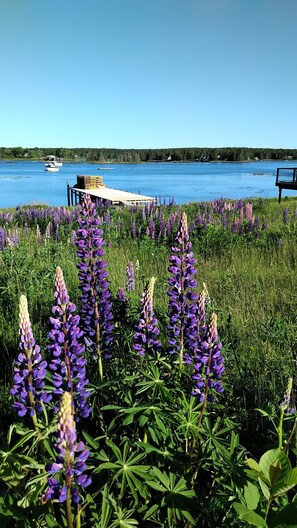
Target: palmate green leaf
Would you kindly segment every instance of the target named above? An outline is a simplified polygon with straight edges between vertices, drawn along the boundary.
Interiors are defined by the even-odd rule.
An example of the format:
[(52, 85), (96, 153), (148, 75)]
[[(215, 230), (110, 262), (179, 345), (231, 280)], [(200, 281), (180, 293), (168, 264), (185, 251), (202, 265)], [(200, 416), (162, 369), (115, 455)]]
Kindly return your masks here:
[(264, 518), (259, 515), (253, 511), (249, 510), (247, 507), (240, 503), (234, 502), (233, 506), (239, 517), (242, 520), (253, 526), (255, 526), (259, 528), (268, 528), (268, 526)]
[[(36, 432), (31, 430), (24, 434), (23, 434), (21, 438), (11, 447), (10, 446), (11, 438), (11, 434), (8, 434), (8, 439), (7, 443), (6, 450), (1, 450), (0, 453), (0, 458), (4, 458), (4, 459), (18, 449), (28, 443), (31, 439), (35, 437), (36, 439)], [(12, 432), (14, 428), (13, 429), (12, 427), (10, 432)]]
[(101, 464), (100, 465), (94, 472), (94, 473), (100, 471), (104, 469), (113, 469), (118, 470), (122, 468), (122, 466), (121, 464), (117, 462), (115, 463), (110, 462), (106, 462)]
[(9, 517), (10, 521), (12, 519), (23, 521), (26, 519), (26, 512), (21, 508), (16, 505), (14, 498), (10, 495), (6, 495), (8, 496), (0, 496), (0, 520), (2, 515), (4, 517)]
[[(91, 513), (91, 517), (94, 523), (93, 526), (97, 528), (98, 527), (99, 528), (99, 513), (98, 513), (96, 505), (93, 498), (90, 494), (87, 494), (86, 497), (86, 503)], [(102, 525), (102, 528), (107, 528), (107, 526)], [(104, 499), (102, 502), (102, 507), (101, 512), (103, 508), (103, 505)]]
[(157, 467), (153, 467), (153, 471), (156, 476), (167, 490), (170, 490), (170, 482), (169, 478), (167, 474), (163, 474)]
[(28, 491), (26, 493), (17, 503), (17, 505), (23, 508), (27, 508), (31, 505), (33, 505), (37, 503), (42, 492), (46, 484), (45, 480), (41, 486), (41, 482), (36, 482), (28, 487)]
[(139, 419), (139, 425), (140, 427), (144, 427), (147, 423), (148, 421), (148, 416), (144, 415), (141, 415)]
[(111, 528), (130, 528), (135, 526), (139, 526), (139, 525), (138, 521), (132, 518), (133, 519), (120, 519), (114, 522), (110, 527)]
[(148, 427), (147, 431), (152, 440), (157, 444), (158, 444), (158, 440), (159, 440), (157, 435), (156, 432), (153, 427)]
[(134, 422), (134, 416), (135, 415), (131, 414), (127, 416), (126, 416), (123, 421), (122, 420), (123, 425), (128, 425)]
[(109, 489), (107, 483), (104, 487), (102, 494), (103, 498), (102, 499), (102, 505), (100, 521), (100, 528), (109, 528), (110, 521), (112, 513), (112, 509), (109, 500), (108, 502), (109, 496)]
[(148, 453), (155, 453), (166, 458), (172, 459), (175, 456), (171, 453), (165, 448), (164, 449), (158, 448), (150, 444), (142, 442), (137, 442), (137, 445), (142, 448)]
[(160, 506), (158, 505), (160, 504), (154, 504), (146, 513), (144, 517), (144, 520), (146, 520), (153, 516), (158, 510)]
[(45, 518), (47, 525), (48, 528), (57, 528), (57, 519), (53, 516), (51, 514), (47, 514), (45, 517)]
[(88, 446), (91, 446), (94, 450), (98, 451), (100, 448), (100, 446), (96, 440), (92, 438), (89, 434), (83, 431), (82, 433), (86, 441)]
[(160, 484), (155, 482), (156, 481), (149, 481), (148, 484), (149, 486), (158, 491), (164, 492), (164, 493), (168, 491), (168, 488)]

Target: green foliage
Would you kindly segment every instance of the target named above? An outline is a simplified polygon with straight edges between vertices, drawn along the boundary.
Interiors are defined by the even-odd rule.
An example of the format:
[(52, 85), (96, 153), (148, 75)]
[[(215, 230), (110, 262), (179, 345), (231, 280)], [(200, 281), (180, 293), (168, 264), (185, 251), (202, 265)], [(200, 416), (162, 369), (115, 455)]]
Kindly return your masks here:
[[(186, 207), (189, 222), (194, 224), (191, 236), (194, 252), (198, 259), (198, 292), (206, 282), (209, 295), (207, 310), (219, 313), (219, 331), (223, 342), (226, 369), (224, 383), (225, 391), (219, 403), (203, 405), (191, 395), (191, 366), (186, 367), (180, 377), (166, 349), (168, 259), (175, 234), (153, 240), (145, 233), (149, 218), (143, 220), (141, 211), (110, 210), (111, 224), (105, 225), (102, 212), (109, 276), (114, 299), (119, 287), (125, 288), (125, 271), (128, 260), (141, 265), (135, 279), (135, 291), (127, 292), (128, 301), (124, 311), (116, 305), (115, 349), (112, 360), (104, 363), (104, 379), (100, 382), (88, 351), (87, 356), (93, 411), (91, 419), (77, 424), (78, 433), (92, 451), (88, 463), (93, 481), (73, 515), (76, 527), (89, 525), (99, 528), (127, 527), (202, 528), (253, 526), (273, 527), (295, 526), (296, 502), (294, 491), (297, 481), (295, 433), (295, 415), (286, 415), (279, 407), (280, 396), (284, 393), (289, 378), (295, 376), (297, 329), (296, 321), (297, 303), (295, 266), (297, 261), (295, 200), (278, 206), (275, 201), (258, 201), (254, 202), (254, 212), (259, 216), (261, 224), (268, 218), (268, 229), (258, 237), (249, 232), (246, 223), (240, 236), (213, 221), (206, 229), (195, 227), (195, 216), (202, 211), (196, 203)], [(7, 248), (0, 253), (0, 352), (2, 361), (0, 403), (2, 421), (0, 435), (0, 521), (4, 527), (67, 526), (65, 511), (57, 501), (43, 503), (42, 495), (46, 485), (45, 465), (53, 461), (56, 423), (56, 415), (52, 405), (40, 419), (38, 436), (28, 420), (22, 427), (12, 414), (9, 391), (12, 378), (12, 361), (18, 346), (18, 302), (20, 294), (27, 294), (35, 338), (46, 357), (48, 322), (53, 301), (53, 273), (58, 264), (63, 270), (71, 299), (80, 310), (75, 250), (70, 238), (73, 225), (61, 225), (58, 239), (43, 240), (47, 222), (41, 223), (42, 243), (36, 241), (36, 224), (30, 225), (28, 239), (21, 234), (20, 245)], [(142, 358), (132, 350), (132, 338), (139, 315), (139, 299), (144, 286), (151, 276), (157, 276), (154, 305), (161, 329), (162, 351), (154, 357)], [(135, 219), (142, 228), (142, 235), (135, 239), (131, 236), (131, 219)], [(162, 208), (163, 217), (167, 219), (172, 212), (178, 215), (179, 207)], [(289, 203), (291, 210), (289, 223), (283, 224), (283, 209)], [(119, 216), (124, 226), (122, 231), (116, 228)], [(21, 213), (15, 222), (22, 227)]]

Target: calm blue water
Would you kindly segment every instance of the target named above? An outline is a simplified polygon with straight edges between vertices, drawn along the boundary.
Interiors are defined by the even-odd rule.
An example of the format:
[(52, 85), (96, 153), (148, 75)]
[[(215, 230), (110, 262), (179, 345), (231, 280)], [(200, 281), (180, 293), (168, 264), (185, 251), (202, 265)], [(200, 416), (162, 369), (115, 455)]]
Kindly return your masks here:
[[(174, 196), (176, 203), (180, 204), (195, 201), (212, 200), (218, 198), (278, 197), (278, 189), (275, 185), (276, 167), (297, 167), (297, 161), (279, 162), (266, 161), (260, 162), (236, 163), (163, 163), (101, 165), (114, 170), (98, 170), (99, 165), (83, 163), (75, 164), (65, 163), (58, 173), (44, 172), (44, 163), (27, 161), (21, 162), (8, 162), (0, 161), (0, 208), (21, 205), (41, 203), (59, 206), (67, 204), (66, 184), (75, 185), (77, 174), (92, 175), (102, 175), (107, 186), (155, 197), (169, 198)], [(291, 191), (283, 191), (283, 195), (294, 196), (297, 192)]]

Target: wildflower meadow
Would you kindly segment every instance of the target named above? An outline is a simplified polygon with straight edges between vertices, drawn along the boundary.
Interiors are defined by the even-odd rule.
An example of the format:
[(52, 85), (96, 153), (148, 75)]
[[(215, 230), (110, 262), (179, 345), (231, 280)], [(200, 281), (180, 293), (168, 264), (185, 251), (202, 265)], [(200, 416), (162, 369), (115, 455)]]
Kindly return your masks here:
[(158, 528), (242, 527), (297, 528), (297, 462), (296, 362), (297, 356), (297, 199), (285, 199), (281, 205), (274, 200), (217, 201), (176, 206), (173, 201), (121, 209), (93, 201), (86, 195), (82, 204), (73, 208), (25, 207), (0, 212), (0, 380), (0, 519), (2, 528), (62, 527), (73, 528)]

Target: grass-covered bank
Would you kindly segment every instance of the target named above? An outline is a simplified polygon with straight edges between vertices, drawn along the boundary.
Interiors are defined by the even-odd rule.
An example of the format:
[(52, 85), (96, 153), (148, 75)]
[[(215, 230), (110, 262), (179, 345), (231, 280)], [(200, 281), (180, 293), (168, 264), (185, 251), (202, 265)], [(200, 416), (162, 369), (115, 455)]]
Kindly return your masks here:
[[(112, 359), (103, 359), (103, 377), (97, 370), (97, 363), (87, 349), (87, 375), (91, 382), (92, 419), (84, 426), (80, 420), (77, 429), (91, 449), (90, 465), (93, 481), (90, 494), (83, 493), (83, 510), (73, 514), (74, 523), (87, 522), (99, 527), (139, 525), (145, 527), (166, 526), (246, 526), (252, 515), (256, 526), (280, 526), (277, 515), (293, 500), (282, 480), (282, 493), (275, 498), (271, 490), (262, 497), (253, 477), (244, 472), (245, 450), (238, 445), (239, 440), (257, 460), (267, 448), (278, 446), (283, 454), (277, 453), (270, 464), (278, 463), (289, 472), (288, 450), (290, 446), (290, 464), (295, 465), (296, 436), (293, 428), (294, 416), (276, 433), (268, 421), (287, 410), (278, 408), (289, 381), (293, 377), (292, 396), (296, 393), (297, 298), (295, 265), (297, 256), (297, 200), (286, 199), (280, 205), (274, 200), (264, 200), (191, 204), (182, 208), (172, 206), (137, 208), (130, 210), (98, 208), (113, 306), (113, 341)], [(29, 208), (1, 213), (0, 252), (0, 341), (2, 390), (3, 442), (8, 427), (17, 417), (11, 410), (12, 397), (8, 394), (13, 382), (12, 366), (18, 349), (19, 301), (21, 295), (26, 294), (35, 339), (50, 364), (48, 346), (53, 338), (50, 317), (54, 299), (54, 279), (57, 267), (62, 268), (70, 299), (76, 304), (80, 315), (83, 307), (77, 270), (79, 243), (86, 236), (78, 231), (79, 210)], [(189, 236), (196, 259), (196, 293), (204, 292), (207, 315), (203, 325), (200, 318), (200, 336), (204, 334), (210, 350), (218, 344), (208, 342), (212, 312), (216, 313), (225, 370), (223, 376), (224, 393), (206, 406), (193, 396), (192, 363), (180, 371), (171, 354), (167, 328), (172, 311), (168, 304), (169, 261), (182, 222), (182, 211), (186, 213)], [(41, 442), (38, 438), (32, 447), (21, 441), (24, 456), (38, 459), (38, 464), (21, 459), (29, 465), (23, 477), (10, 475), (6, 458), (1, 464), (2, 498), (0, 513), (8, 526), (27, 526), (21, 518), (20, 508), (25, 508), (29, 526), (36, 521), (36, 510), (41, 490), (31, 488), (36, 480), (46, 493), (47, 480), (41, 470), (42, 460), (53, 454), (52, 437), (46, 436), (45, 454), (38, 458)], [(151, 277), (156, 277), (153, 294), (154, 315), (158, 322), (160, 347), (152, 343), (143, 358), (133, 348), (136, 333), (141, 334), (139, 323), (141, 295)], [(59, 497), (53, 496), (46, 503), (45, 510), (37, 510), (44, 525), (54, 526), (54, 512), (62, 526), (71, 526), (68, 512), (58, 508)], [(127, 289), (127, 262), (133, 265), (133, 289)], [(49, 403), (48, 417), (54, 424), (57, 419)], [(127, 476), (123, 468), (129, 458), (133, 467)], [(20, 494), (30, 492), (26, 504), (20, 504)], [(11, 521), (5, 513), (10, 503), (14, 510)], [(51, 387), (53, 371), (47, 374), (46, 386)], [(128, 300), (120, 300), (119, 288), (123, 289)], [(255, 411), (255, 407), (265, 409), (266, 417)], [(143, 297), (149, 305), (150, 288)], [(30, 420), (27, 415), (24, 422), (30, 431)], [(266, 487), (276, 485), (262, 478)], [(244, 487), (248, 487), (254, 499), (250, 499)], [(108, 511), (104, 522), (103, 504)], [(15, 443), (21, 430), (12, 436)], [(182, 273), (173, 270), (174, 278)], [(55, 304), (59, 297), (56, 289)]]

